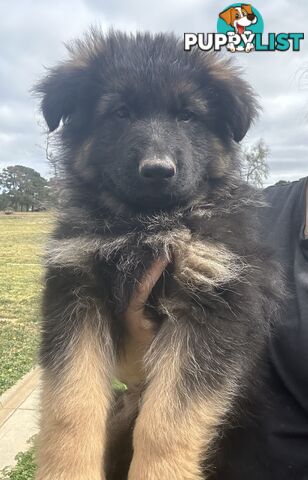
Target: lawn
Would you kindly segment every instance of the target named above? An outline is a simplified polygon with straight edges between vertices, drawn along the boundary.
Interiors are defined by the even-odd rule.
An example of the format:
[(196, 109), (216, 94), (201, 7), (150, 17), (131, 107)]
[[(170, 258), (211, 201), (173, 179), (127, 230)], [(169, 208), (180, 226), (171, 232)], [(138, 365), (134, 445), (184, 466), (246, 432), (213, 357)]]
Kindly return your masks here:
[(16, 466), (12, 468), (6, 468), (0, 472), (0, 480), (33, 480), (35, 471), (34, 450), (32, 446), (27, 452), (18, 454), (16, 458), (17, 462)]
[(40, 313), (40, 299), (42, 288), (42, 273), (41, 260), (45, 241), (48, 233), (52, 227), (52, 215), (47, 213), (16, 213), (9, 216), (0, 214), (0, 356), (1, 360), (0, 367), (0, 394), (15, 383), (20, 378), (31, 369), (36, 359), (36, 351), (38, 336), (38, 321)]

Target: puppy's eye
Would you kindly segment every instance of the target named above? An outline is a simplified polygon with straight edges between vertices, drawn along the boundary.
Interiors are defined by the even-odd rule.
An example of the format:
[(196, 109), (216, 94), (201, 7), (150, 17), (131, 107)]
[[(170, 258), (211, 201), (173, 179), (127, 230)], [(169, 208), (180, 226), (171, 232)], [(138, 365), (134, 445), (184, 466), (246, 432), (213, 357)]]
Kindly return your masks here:
[(117, 117), (123, 119), (128, 118), (130, 117), (130, 113), (127, 107), (125, 106), (123, 106), (119, 108), (114, 112)]
[(194, 115), (190, 110), (186, 109), (178, 113), (177, 118), (179, 121), (188, 122), (193, 119)]
[(235, 16), (236, 19), (239, 19), (240, 17), (241, 16), (237, 13)]

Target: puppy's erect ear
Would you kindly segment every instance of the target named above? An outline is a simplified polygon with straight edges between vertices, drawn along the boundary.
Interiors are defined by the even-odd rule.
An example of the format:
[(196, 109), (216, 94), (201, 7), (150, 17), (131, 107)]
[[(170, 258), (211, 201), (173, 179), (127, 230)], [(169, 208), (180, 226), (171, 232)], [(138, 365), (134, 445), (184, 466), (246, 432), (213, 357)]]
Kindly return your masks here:
[(231, 25), (232, 21), (232, 13), (233, 7), (230, 8), (220, 13), (219, 16), (222, 19), (229, 25)]
[(86, 96), (88, 97), (89, 103), (93, 95), (93, 89), (91, 89), (89, 75), (86, 69), (72, 64), (68, 62), (50, 71), (50, 74), (37, 85), (34, 90), (43, 97), (41, 105), (42, 112), (50, 131), (54, 131), (59, 125), (61, 119), (65, 120), (72, 115), (86, 103)]

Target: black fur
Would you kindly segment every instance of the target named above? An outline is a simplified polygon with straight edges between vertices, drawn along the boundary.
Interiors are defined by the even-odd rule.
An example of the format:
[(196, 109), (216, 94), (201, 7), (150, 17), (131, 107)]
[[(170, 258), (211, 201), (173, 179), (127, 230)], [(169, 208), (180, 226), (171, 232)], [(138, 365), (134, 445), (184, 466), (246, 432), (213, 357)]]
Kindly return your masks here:
[[(50, 72), (36, 90), (43, 95), (42, 110), (50, 130), (55, 130), (63, 119), (60, 135), (63, 147), (62, 157), (66, 186), (65, 202), (50, 245), (44, 306), (44, 323), (41, 356), (42, 366), (61, 374), (71, 339), (83, 320), (83, 314), (65, 317), (63, 313), (71, 303), (78, 301), (81, 313), (90, 301), (96, 303), (112, 334), (115, 352), (120, 349), (124, 330), (123, 315), (135, 286), (155, 258), (167, 254), (171, 260), (177, 240), (208, 242), (228, 249), (234, 256), (234, 277), (211, 286), (198, 284), (192, 280), (189, 286), (177, 271), (176, 259), (172, 262), (153, 292), (148, 310), (156, 325), (157, 334), (149, 361), (155, 362), (169, 346), (171, 337), (183, 340), (191, 353), (182, 364), (181, 399), (220, 389), (227, 378), (234, 386), (234, 399), (242, 396), (251, 384), (281, 296), (282, 286), (277, 267), (264, 243), (258, 216), (263, 200), (260, 194), (241, 181), (238, 142), (244, 137), (257, 112), (257, 104), (250, 86), (239, 77), (231, 62), (217, 55), (195, 51), (188, 53), (173, 35), (138, 34), (133, 36), (112, 32), (105, 36), (93, 31), (84, 41), (75, 43), (70, 49), (70, 59)], [(175, 163), (176, 173), (171, 179), (152, 183), (140, 176), (138, 167), (144, 159), (167, 157)]]

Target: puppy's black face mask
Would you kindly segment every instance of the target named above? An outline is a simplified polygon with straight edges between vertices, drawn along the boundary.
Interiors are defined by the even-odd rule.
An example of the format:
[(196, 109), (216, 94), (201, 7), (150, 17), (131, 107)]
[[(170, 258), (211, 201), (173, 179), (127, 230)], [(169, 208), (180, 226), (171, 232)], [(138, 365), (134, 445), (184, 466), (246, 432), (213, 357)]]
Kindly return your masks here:
[(58, 127), (61, 118), (65, 119), (62, 137), (65, 147), (64, 162), (68, 176), (79, 179), (78, 187), (89, 191), (90, 196), (96, 195), (97, 203), (103, 202), (106, 192), (122, 202), (138, 209), (163, 209), (186, 203), (197, 194), (206, 190), (208, 181), (230, 175), (236, 167), (234, 144), (243, 138), (257, 109), (249, 86), (238, 77), (228, 63), (213, 55), (184, 52), (181, 44), (171, 35), (139, 35), (131, 38), (121, 34), (111, 34), (106, 37), (98, 36), (76, 48), (72, 54), (72, 60), (52, 71), (49, 77), (39, 85), (38, 90), (44, 94), (42, 109), (51, 131)]
[(164, 208), (185, 202), (194, 195), (206, 178), (208, 163), (213, 162), (217, 154), (215, 138), (206, 125), (207, 103), (205, 99), (194, 98), (193, 92), (183, 92), (177, 84), (176, 78), (171, 78), (168, 85), (164, 78), (158, 78), (152, 85), (141, 73), (134, 86), (128, 70), (125, 76), (127, 80), (125, 88), (102, 95), (98, 105), (94, 129), (88, 155), (88, 162), (93, 165), (102, 185), (123, 201), (140, 208)]

